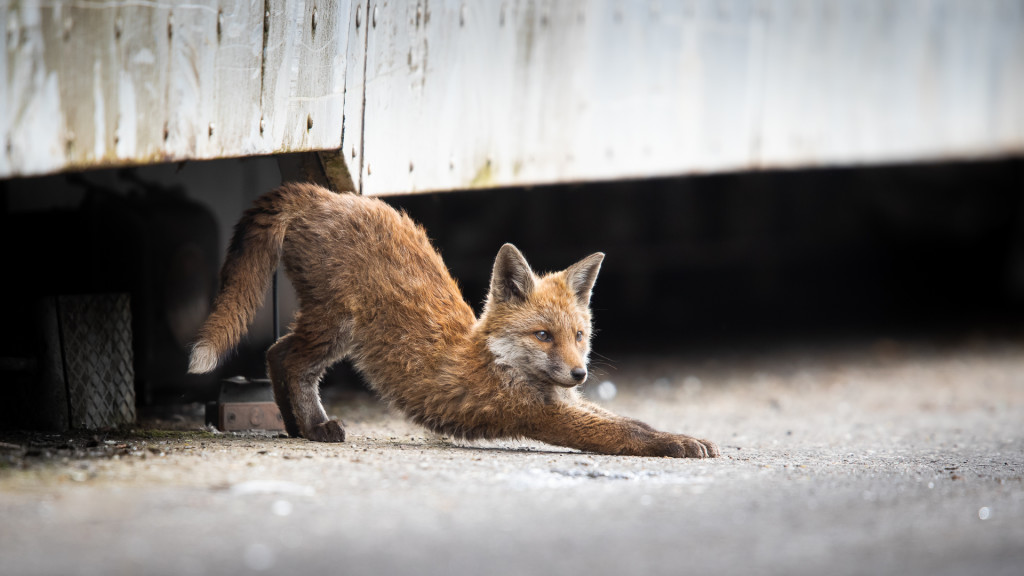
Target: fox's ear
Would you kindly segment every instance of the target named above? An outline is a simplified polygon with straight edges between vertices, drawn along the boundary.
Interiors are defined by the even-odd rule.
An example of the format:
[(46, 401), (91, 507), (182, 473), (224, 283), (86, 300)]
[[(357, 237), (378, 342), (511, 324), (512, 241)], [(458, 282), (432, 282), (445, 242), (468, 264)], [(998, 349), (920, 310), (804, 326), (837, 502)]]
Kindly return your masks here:
[(599, 252), (591, 255), (574, 264), (565, 270), (566, 278), (577, 299), (581, 306), (588, 307), (590, 302), (591, 293), (605, 255), (604, 253)]
[(490, 286), (490, 297), (492, 301), (501, 302), (526, 299), (534, 290), (533, 272), (521, 253), (514, 245), (506, 243), (502, 246), (495, 260)]

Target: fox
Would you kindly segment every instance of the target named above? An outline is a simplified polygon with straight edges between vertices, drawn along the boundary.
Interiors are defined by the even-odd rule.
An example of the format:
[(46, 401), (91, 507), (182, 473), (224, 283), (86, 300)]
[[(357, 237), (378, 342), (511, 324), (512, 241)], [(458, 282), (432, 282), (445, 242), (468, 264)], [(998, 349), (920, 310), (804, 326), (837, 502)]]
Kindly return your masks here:
[(236, 224), (220, 275), (220, 287), (210, 313), (192, 345), (188, 370), (195, 374), (211, 372), (237, 346), (264, 299), (274, 272), (281, 263), (294, 287), (299, 304), (289, 331), (266, 351), (266, 368), (288, 435), (319, 442), (344, 442), (344, 425), (328, 416), (320, 398), (320, 383), (326, 368), (347, 358), (375, 394), (412, 421), (436, 433), (463, 440), (529, 439), (560, 447), (607, 455), (708, 458), (721, 455), (715, 442), (659, 431), (636, 419), (621, 416), (585, 399), (579, 389), (587, 379), (592, 330), (591, 294), (605, 255), (595, 252), (558, 273), (536, 274), (516, 246), (504, 243), (495, 259), (481, 315), (477, 318), (423, 227), (382, 200), (353, 193), (339, 193), (311, 183), (289, 182), (257, 198)]

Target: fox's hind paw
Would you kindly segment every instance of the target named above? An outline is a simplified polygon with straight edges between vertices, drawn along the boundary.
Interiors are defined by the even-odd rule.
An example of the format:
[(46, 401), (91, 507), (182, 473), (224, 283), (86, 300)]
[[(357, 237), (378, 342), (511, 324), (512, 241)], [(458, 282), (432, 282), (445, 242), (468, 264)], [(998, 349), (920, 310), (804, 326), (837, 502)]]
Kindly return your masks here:
[(314, 427), (305, 435), (308, 440), (320, 442), (344, 442), (345, 438), (345, 432), (340, 423), (336, 420), (329, 420)]

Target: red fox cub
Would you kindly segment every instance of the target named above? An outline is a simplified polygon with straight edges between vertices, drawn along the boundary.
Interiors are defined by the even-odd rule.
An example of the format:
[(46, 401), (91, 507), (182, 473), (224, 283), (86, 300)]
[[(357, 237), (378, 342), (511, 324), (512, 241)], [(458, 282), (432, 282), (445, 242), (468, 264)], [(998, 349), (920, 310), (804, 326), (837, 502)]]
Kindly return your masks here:
[(380, 200), (349, 194), (338, 194), (310, 184), (287, 184), (257, 199), (236, 226), (221, 273), (221, 286), (213, 311), (202, 328), (191, 353), (189, 372), (208, 373), (237, 345), (259, 307), (280, 259), (294, 285), (300, 306), (291, 330), (267, 351), (267, 368), (288, 434), (322, 442), (344, 442), (345, 432), (338, 421), (329, 419), (318, 396), (321, 376), (329, 366), (347, 357), (380, 396), (416, 422), (436, 432), (464, 439), (528, 438), (555, 445), (605, 454), (712, 458), (720, 454), (714, 442), (658, 431), (639, 421), (615, 415), (583, 399), (576, 388), (586, 380), (591, 329), (590, 298), (604, 255), (598, 252), (560, 272), (536, 276), (515, 246), (506, 243), (497, 254), (482, 317), (476, 318), (421, 226)]

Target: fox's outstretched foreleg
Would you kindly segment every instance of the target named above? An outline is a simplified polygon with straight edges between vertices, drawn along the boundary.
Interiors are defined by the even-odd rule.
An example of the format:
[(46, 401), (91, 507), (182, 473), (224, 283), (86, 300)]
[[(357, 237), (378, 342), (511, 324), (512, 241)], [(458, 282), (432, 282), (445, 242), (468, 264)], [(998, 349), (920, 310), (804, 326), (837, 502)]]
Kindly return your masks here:
[(575, 405), (569, 404), (554, 404), (547, 406), (536, 415), (524, 435), (543, 442), (586, 451), (612, 455), (688, 457), (693, 458), (717, 457), (721, 453), (713, 442), (682, 435), (661, 432), (640, 421), (614, 415), (602, 409), (584, 403)]

